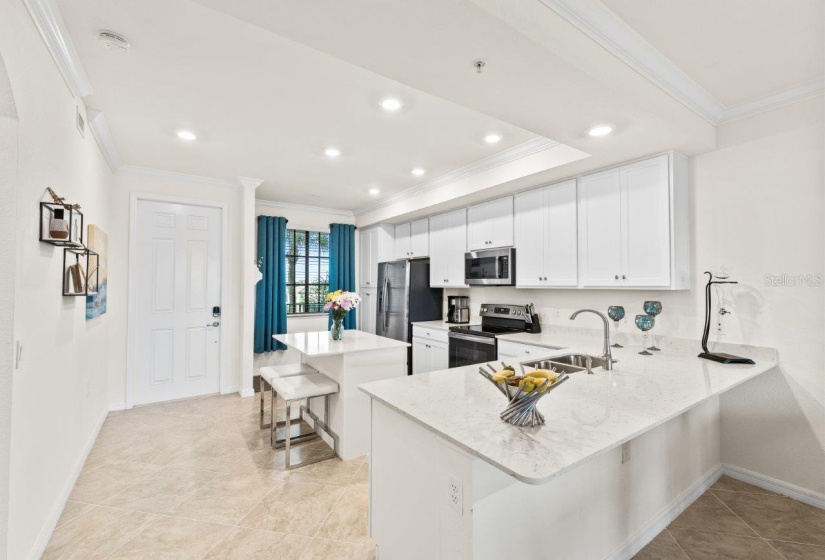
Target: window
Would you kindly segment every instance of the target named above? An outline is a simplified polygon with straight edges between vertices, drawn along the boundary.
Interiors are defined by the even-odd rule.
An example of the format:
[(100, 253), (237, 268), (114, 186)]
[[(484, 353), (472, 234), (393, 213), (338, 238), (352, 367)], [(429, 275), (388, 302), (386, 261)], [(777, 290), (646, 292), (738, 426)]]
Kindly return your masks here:
[(287, 314), (322, 313), (326, 296), (329, 290), (329, 233), (298, 230), (287, 230), (286, 246), (287, 302)]

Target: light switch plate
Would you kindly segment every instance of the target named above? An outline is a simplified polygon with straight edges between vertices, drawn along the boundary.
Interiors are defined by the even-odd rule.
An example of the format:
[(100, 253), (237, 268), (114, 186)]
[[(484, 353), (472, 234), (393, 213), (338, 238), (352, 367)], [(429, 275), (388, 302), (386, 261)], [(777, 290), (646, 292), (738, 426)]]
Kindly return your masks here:
[(463, 488), (461, 479), (458, 478), (453, 475), (448, 473), (447, 476), (447, 496), (450, 507), (463, 516)]

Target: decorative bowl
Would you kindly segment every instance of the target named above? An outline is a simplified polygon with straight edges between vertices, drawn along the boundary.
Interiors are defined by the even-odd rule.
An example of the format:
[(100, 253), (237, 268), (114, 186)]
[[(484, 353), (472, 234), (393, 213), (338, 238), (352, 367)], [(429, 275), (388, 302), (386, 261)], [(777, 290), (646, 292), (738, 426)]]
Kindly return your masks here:
[[(536, 408), (538, 401), (570, 378), (566, 373), (560, 373), (554, 382), (549, 379), (538, 380), (536, 383), (537, 378), (531, 378), (531, 382), (525, 383), (525, 379), (530, 376), (516, 376), (513, 368), (502, 363), (502, 367), (513, 371), (513, 375), (503, 380), (494, 379), (497, 370), (489, 364), (479, 367), (479, 373), (497, 387), (508, 400), (508, 406), (499, 414), (502, 420), (513, 425), (525, 427), (532, 427), (545, 424), (545, 418)], [(523, 375), (525, 366), (521, 366)]]

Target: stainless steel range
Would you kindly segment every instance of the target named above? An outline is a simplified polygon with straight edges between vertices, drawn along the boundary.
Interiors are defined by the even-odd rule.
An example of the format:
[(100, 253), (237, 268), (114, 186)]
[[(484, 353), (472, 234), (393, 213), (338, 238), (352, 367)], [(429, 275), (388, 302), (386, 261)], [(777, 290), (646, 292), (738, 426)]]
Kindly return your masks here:
[(517, 305), (501, 304), (482, 304), (480, 310), (481, 324), (450, 327), (449, 338), (449, 368), (457, 367), (496, 360), (497, 356), (497, 341), (495, 337), (500, 334), (525, 332), (529, 330), (532, 319), (526, 307)]

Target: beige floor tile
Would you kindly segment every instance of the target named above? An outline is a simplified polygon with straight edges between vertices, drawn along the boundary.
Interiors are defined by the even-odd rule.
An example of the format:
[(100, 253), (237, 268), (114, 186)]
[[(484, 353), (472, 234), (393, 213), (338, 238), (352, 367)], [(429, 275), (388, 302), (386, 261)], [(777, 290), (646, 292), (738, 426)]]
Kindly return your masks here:
[[(287, 472), (285, 479), (291, 481), (304, 482), (328, 485), (341, 486), (346, 486), (352, 481), (359, 468), (364, 460), (363, 456), (347, 461), (342, 461), (341, 459), (335, 458), (316, 463)], [(325, 449), (318, 449), (312, 453), (326, 453)], [(311, 454), (310, 459), (314, 456)]]
[(825, 546), (811, 545), (773, 540), (767, 541), (788, 560), (821, 560), (825, 559)]
[(367, 484), (369, 481), (369, 463), (365, 460), (356, 472), (351, 484)]
[(285, 482), (279, 485), (258, 504), (239, 522), (239, 526), (310, 536), (314, 536), (342, 495), (344, 488), (307, 483)]
[(109, 462), (81, 474), (69, 499), (73, 501), (98, 504), (102, 503), (131, 485), (144, 481), (161, 468), (157, 466), (126, 462)]
[(368, 489), (366, 483), (348, 486), (338, 502), (332, 510), (316, 536), (320, 538), (369, 546), (373, 544), (369, 537), (369, 511)]
[(156, 516), (147, 513), (128, 511), (98, 506), (78, 518), (56, 529), (42, 557), (43, 560), (59, 559), (64, 560), (94, 560), (104, 558), (143, 530)]
[(701, 531), (751, 536), (758, 536), (749, 527), (712, 494), (705, 493), (683, 512), (670, 526)]
[(56, 526), (59, 527), (76, 519), (89, 511), (95, 507), (93, 504), (80, 503), (80, 502), (67, 501)]
[(825, 545), (825, 512), (810, 508), (792, 499), (778, 495), (763, 495), (734, 492), (714, 491), (719, 498), (761, 536), (765, 538), (809, 544)]
[(687, 555), (682, 550), (669, 532), (665, 530), (658, 535), (646, 546), (638, 553), (634, 556), (634, 560), (689, 560)]
[(187, 559), (198, 560), (202, 558), (230, 531), (232, 527), (170, 517), (161, 517), (148, 526), (140, 533), (114, 552), (108, 558), (114, 560), (121, 559), (149, 559), (153, 560), (168, 559)]
[(339, 542), (316, 538), (311, 543), (300, 560), (375, 560), (375, 546), (363, 546)]
[(234, 525), (241, 519), (265, 496), (279, 483), (269, 481), (256, 477), (221, 475), (205, 484), (186, 497), (176, 506), (169, 511), (170, 515), (213, 523)]
[(725, 475), (721, 477), (718, 481), (711, 486), (711, 490), (717, 490), (743, 492), (761, 494), (770, 494), (775, 495), (775, 493), (760, 488)]
[(238, 527), (231, 530), (204, 559), (211, 560), (298, 560), (311, 541), (308, 537), (262, 530), (242, 528)]
[(685, 552), (691, 560), (782, 560), (782, 556), (778, 553), (764, 540), (758, 537), (754, 537), (698, 531), (678, 528), (669, 529), (679, 545)]
[(150, 475), (146, 480), (125, 489), (106, 500), (105, 505), (128, 509), (158, 513), (167, 513), (177, 505), (187, 496), (208, 482), (218, 477), (218, 473), (207, 471), (164, 468)]

